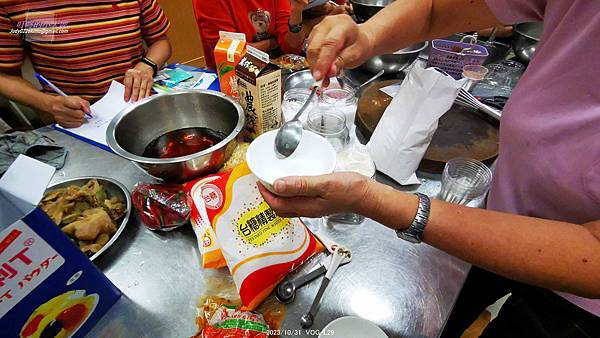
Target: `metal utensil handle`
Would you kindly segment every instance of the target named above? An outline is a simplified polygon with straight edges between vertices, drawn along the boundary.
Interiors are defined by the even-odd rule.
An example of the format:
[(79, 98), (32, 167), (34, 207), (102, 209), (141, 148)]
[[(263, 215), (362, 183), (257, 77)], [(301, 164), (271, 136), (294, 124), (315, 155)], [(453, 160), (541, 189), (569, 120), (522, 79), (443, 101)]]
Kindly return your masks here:
[(320, 265), (319, 267), (301, 276), (300, 276), (293, 280), (293, 281), (295, 285), (297, 289), (298, 288), (310, 282), (315, 279), (321, 275), (325, 274), (327, 270), (325, 266), (326, 265)]
[(298, 120), (299, 118), (306, 109), (310, 104), (310, 103), (316, 94), (317, 90), (318, 90), (319, 86), (315, 84), (315, 85), (309, 96), (306, 101), (301, 108), (296, 114), (293, 119), (294, 120)]
[(324, 277), (322, 280), (320, 287), (311, 306), (309, 311), (309, 315), (310, 315), (314, 318), (318, 309), (319, 304), (324, 292), (328, 285), (330, 281), (328, 278)]
[(382, 70), (365, 82), (358, 87), (356, 91), (358, 92), (361, 89), (365, 87), (369, 84), (376, 80), (380, 77), (385, 73), (385, 70)]

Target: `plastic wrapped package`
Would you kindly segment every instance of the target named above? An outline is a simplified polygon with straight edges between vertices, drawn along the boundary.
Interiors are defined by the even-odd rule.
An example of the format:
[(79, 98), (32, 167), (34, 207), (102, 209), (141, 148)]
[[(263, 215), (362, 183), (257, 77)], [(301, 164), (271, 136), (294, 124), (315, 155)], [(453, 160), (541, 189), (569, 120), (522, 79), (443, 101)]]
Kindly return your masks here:
[(245, 162), (228, 172), (211, 175), (198, 180), (186, 183), (186, 190), (192, 198), (193, 206), (191, 222), (198, 238), (204, 267), (218, 267), (223, 258), (231, 272), (243, 305), (243, 310), (253, 310), (264, 300), (285, 276), (315, 254), (323, 250), (323, 246), (298, 218), (288, 219), (277, 216), (260, 195), (256, 184), (257, 180)]
[(150, 184), (139, 182), (134, 188), (132, 195), (132, 200), (138, 215), (142, 222), (151, 230), (169, 231), (183, 225), (188, 222), (191, 211), (191, 201), (182, 185), (172, 184)]

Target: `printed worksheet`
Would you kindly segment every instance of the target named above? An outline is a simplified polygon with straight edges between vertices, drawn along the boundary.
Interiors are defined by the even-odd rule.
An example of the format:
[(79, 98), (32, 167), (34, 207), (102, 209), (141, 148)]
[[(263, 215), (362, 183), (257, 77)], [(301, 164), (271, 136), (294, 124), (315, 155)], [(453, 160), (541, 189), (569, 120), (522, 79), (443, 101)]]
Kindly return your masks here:
[(88, 140), (107, 146), (106, 137), (106, 131), (111, 120), (123, 109), (132, 104), (124, 101), (124, 87), (120, 82), (112, 81), (109, 91), (99, 100), (91, 106), (92, 113), (92, 118), (87, 118), (82, 126), (75, 128), (66, 129), (57, 124), (57, 129), (62, 130)]

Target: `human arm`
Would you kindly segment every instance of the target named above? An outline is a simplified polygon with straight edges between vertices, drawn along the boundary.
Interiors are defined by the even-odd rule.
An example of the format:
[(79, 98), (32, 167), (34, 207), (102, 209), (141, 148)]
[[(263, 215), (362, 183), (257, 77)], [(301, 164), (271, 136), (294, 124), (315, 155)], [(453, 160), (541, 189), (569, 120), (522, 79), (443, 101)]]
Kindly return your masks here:
[(284, 53), (292, 53), (297, 54), (302, 50), (304, 42), (307, 36), (304, 27), (299, 33), (292, 33), (289, 29), (288, 24), (294, 25), (302, 23), (302, 14), (304, 7), (308, 4), (308, 0), (276, 0), (275, 2), (276, 8), (274, 33), (278, 44)]
[(501, 24), (489, 8), (484, 0), (396, 0), (378, 13), (362, 25), (357, 25), (349, 16), (339, 15), (326, 17), (311, 33), (307, 55), (315, 78), (320, 79), (331, 73), (336, 73), (342, 68), (352, 68), (361, 64), (371, 56), (393, 52), (412, 43), (450, 35), (454, 33), (482, 29)]
[(77, 96), (67, 96), (53, 95), (41, 92), (30, 83), (19, 76), (0, 73), (0, 95), (4, 96), (11, 100), (33, 108), (37, 110), (51, 114), (60, 125), (66, 128), (71, 128), (78, 127), (84, 122), (84, 112), (90, 113), (91, 111), (89, 102)]
[[(166, 34), (170, 26), (170, 23), (156, 0), (140, 0), (140, 25), (141, 35), (148, 47), (145, 56), (153, 62), (160, 68), (167, 60), (171, 54), (171, 46)], [(153, 83), (154, 72), (151, 66), (139, 61), (137, 64), (126, 72), (123, 82), (125, 88), (124, 101), (136, 101), (144, 98), (150, 96)]]
[(15, 26), (5, 11), (0, 6), (0, 95), (4, 96), (11, 100), (31, 107), (39, 111), (50, 113), (59, 124), (68, 128), (80, 126), (84, 120), (84, 112), (90, 112), (89, 102), (77, 96), (65, 96), (52, 95), (41, 92), (30, 83), (21, 77), (21, 68), (25, 57), (24, 48), (24, 43), (20, 35), (10, 32)]
[[(600, 298), (600, 220), (582, 225), (503, 213), (455, 205), (433, 199), (429, 219), (424, 235), (425, 242), (459, 258), (509, 278), (551, 289), (573, 293), (585, 297)], [(357, 212), (393, 229), (405, 229), (415, 216), (418, 202), (416, 196), (402, 192), (355, 174), (340, 173), (318, 177), (285, 178), (274, 183), (275, 191), (286, 197), (274, 195), (261, 186), (260, 190), (268, 204), (280, 215), (317, 217), (338, 212)]]

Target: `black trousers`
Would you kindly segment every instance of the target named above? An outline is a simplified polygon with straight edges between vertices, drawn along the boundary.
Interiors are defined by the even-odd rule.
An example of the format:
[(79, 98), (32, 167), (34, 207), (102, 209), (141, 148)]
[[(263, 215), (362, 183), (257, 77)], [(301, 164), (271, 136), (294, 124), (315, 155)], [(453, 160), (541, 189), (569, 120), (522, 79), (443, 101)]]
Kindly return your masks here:
[(485, 308), (508, 293), (513, 293), (503, 306), (498, 315), (485, 329), (480, 337), (542, 337), (547, 338), (562, 337), (600, 337), (600, 318), (593, 315), (581, 309), (548, 290), (520, 283), (497, 275), (473, 266), (465, 283), (442, 334), (442, 338), (459, 337), (469, 327)]

